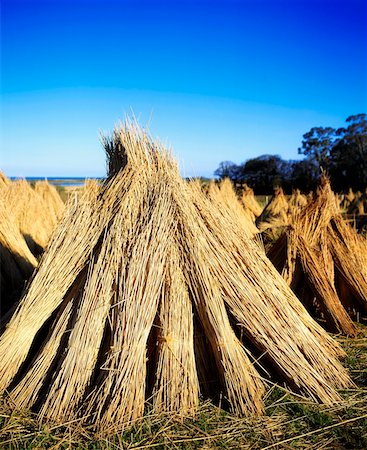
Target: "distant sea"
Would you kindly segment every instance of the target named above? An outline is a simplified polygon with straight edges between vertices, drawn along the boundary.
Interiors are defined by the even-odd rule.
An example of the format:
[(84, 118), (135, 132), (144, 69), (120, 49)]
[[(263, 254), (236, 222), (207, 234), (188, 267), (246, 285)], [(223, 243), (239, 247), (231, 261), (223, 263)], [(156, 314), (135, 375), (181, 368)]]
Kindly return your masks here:
[[(37, 181), (42, 181), (46, 179), (51, 184), (56, 186), (71, 187), (76, 187), (84, 185), (85, 181), (88, 179), (103, 180), (103, 177), (24, 177), (28, 182), (33, 183)], [(19, 177), (10, 177), (11, 180), (19, 179)]]

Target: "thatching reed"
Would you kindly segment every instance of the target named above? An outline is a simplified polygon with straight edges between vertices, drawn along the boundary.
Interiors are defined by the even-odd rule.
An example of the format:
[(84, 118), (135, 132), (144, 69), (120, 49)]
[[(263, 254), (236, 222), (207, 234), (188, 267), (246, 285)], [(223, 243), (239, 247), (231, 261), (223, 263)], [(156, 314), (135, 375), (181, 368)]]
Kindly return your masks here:
[(47, 205), (41, 196), (29, 184), (26, 180), (18, 180), (11, 183), (4, 192), (4, 201), (8, 206), (20, 231), (24, 237), (30, 249), (34, 255), (39, 256), (45, 249), (49, 241), (56, 224), (53, 217), (50, 213)]
[(1, 198), (0, 205), (0, 265), (1, 289), (0, 294), (1, 298), (0, 307), (0, 319), (2, 319), (7, 311), (12, 307), (19, 298), (26, 282), (30, 277), (34, 269), (37, 265), (37, 261), (29, 249), (25, 241), (13, 219), (9, 209)]
[(289, 222), (288, 217), (288, 212), (289, 206), (286, 198), (283, 192), (282, 188), (278, 187), (274, 189), (274, 194), (267, 205), (265, 207), (260, 216), (256, 220), (256, 225), (261, 232), (262, 232), (268, 229), (276, 228), (288, 225)]
[(246, 236), (253, 237), (260, 232), (255, 225), (253, 220), (252, 213), (242, 205), (238, 198), (231, 181), (227, 178), (221, 181), (218, 186), (215, 182), (211, 181), (207, 189), (207, 196), (212, 201), (214, 208), (226, 208), (238, 222), (241, 226)]
[(364, 238), (358, 235), (356, 231), (343, 220), (336, 198), (331, 190), (329, 181), (324, 176), (321, 185), (318, 191), (315, 200), (310, 202), (301, 212), (293, 216), (292, 225), (267, 252), (269, 257), (311, 313), (317, 315), (317, 309), (321, 312), (327, 329), (334, 332), (339, 332), (352, 336), (357, 332), (352, 320), (367, 313), (367, 244)]
[(355, 197), (355, 195), (352, 189), (353, 188), (349, 188), (348, 192), (342, 196), (342, 200), (341, 201), (340, 206), (342, 209), (343, 210), (347, 210), (352, 202), (354, 201)]
[(349, 377), (337, 359), (343, 353), (338, 345), (313, 321), (257, 245), (246, 237), (242, 227), (228, 208), (216, 208), (196, 184), (188, 184), (180, 177), (175, 163), (163, 148), (133, 123), (125, 123), (103, 142), (109, 158), (110, 175), (97, 197), (75, 204), (60, 224), (34, 278), (0, 340), (0, 393), (6, 390), (16, 408), (34, 408), (41, 416), (58, 420), (88, 420), (105, 434), (124, 428), (142, 416), (147, 400), (156, 412), (173, 412), (186, 416), (194, 413), (201, 394), (219, 399), (237, 415), (263, 412), (264, 375), (286, 383), (296, 391), (306, 393), (316, 400), (329, 403), (340, 400), (335, 389), (352, 385)]
[(367, 213), (367, 193), (361, 193), (359, 190), (355, 195), (354, 199), (350, 203), (347, 209), (347, 214), (352, 215), (363, 215)]
[(292, 194), (288, 201), (289, 211), (290, 214), (295, 211), (300, 210), (306, 206), (308, 202), (307, 198), (303, 193), (302, 195), (299, 189), (294, 189), (296, 190), (293, 190)]
[(54, 228), (58, 224), (63, 214), (65, 207), (65, 205), (57, 191), (56, 187), (48, 183), (48, 180), (42, 181), (37, 181), (35, 185), (35, 192), (39, 194), (42, 198), (47, 208), (47, 211), (49, 218), (53, 223)]
[(0, 190), (4, 190), (3, 189), (8, 187), (11, 183), (11, 182), (1, 170), (0, 172)]
[(83, 194), (88, 192), (88, 196), (93, 197), (93, 196), (97, 196), (100, 191), (101, 187), (101, 183), (99, 182), (95, 179), (87, 179), (83, 187)]
[(243, 187), (241, 199), (241, 203), (242, 203), (246, 211), (249, 211), (251, 218), (254, 222), (261, 214), (263, 210), (263, 209), (258, 202), (255, 197), (253, 189), (251, 188), (246, 184), (244, 184)]

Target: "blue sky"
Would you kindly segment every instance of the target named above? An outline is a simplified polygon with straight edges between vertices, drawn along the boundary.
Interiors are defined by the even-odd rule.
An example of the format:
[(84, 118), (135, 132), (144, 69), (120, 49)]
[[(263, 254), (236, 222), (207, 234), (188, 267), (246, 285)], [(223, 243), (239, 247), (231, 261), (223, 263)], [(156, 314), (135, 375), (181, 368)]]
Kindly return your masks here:
[(1, 87), (2, 97), (1, 120), (1, 168), (10, 176), (104, 176), (105, 160), (99, 140), (99, 130), (111, 130), (117, 121), (132, 110), (143, 125), (149, 123), (151, 133), (171, 146), (180, 163), (183, 175), (200, 175), (211, 176), (221, 161), (231, 160), (237, 163), (264, 153), (278, 154), (287, 159), (295, 159), (304, 133), (314, 126), (342, 126), (348, 115), (366, 112), (367, 96), (367, 2), (360, 0), (198, 0), (146, 1), (134, 0), (1, 0)]

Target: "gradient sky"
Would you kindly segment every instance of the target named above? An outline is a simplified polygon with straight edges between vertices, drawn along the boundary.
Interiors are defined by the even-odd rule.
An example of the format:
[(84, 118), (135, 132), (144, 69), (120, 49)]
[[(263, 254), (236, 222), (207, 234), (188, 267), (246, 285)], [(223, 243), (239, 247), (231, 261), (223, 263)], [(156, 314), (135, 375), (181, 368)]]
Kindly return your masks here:
[(367, 9), (365, 0), (185, 0), (159, 1), (119, 0), (1, 0), (1, 167), (8, 176), (104, 176), (106, 158), (99, 142), (99, 131), (110, 131), (118, 120), (133, 111), (143, 125), (149, 124), (151, 133), (172, 147), (185, 176), (199, 175), (212, 176), (220, 161), (229, 160), (238, 163), (265, 153), (278, 154), (286, 159), (295, 159), (304, 133), (314, 126), (342, 126), (349, 115), (367, 111)]

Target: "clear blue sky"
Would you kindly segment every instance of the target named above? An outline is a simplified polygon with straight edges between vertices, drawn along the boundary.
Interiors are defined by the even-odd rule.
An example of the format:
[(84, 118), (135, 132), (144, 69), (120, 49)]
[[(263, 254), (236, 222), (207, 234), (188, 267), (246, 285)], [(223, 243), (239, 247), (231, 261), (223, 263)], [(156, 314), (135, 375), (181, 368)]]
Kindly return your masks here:
[(116, 122), (132, 109), (143, 125), (149, 122), (152, 135), (172, 146), (185, 175), (211, 175), (221, 161), (231, 160), (237, 163), (264, 153), (278, 154), (287, 159), (295, 159), (304, 133), (314, 126), (341, 126), (349, 115), (367, 111), (367, 9), (365, 0), (173, 0), (169, 1), (111, 0), (1, 0), (1, 76), (2, 105), (0, 167), (10, 176), (103, 176), (105, 172), (104, 154), (98, 139), (99, 130), (111, 130)]

